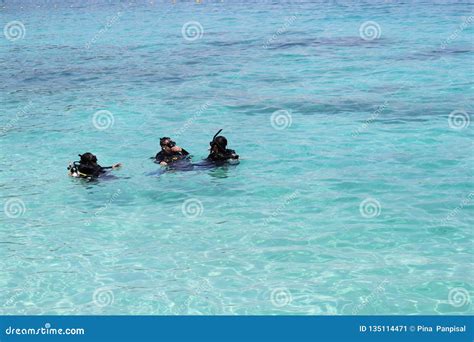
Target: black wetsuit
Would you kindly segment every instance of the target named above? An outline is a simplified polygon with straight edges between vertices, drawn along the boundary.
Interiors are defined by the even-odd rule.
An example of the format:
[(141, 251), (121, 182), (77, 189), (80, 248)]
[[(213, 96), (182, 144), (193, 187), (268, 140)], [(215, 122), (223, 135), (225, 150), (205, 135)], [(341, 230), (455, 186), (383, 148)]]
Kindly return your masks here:
[[(221, 152), (217, 153), (212, 153), (205, 159), (197, 163), (191, 163), (189, 159), (185, 159), (186, 155), (180, 159), (172, 163), (168, 169), (179, 171), (189, 171), (210, 170), (220, 166), (223, 166), (228, 163), (229, 160), (238, 160), (239, 156), (235, 152), (235, 151), (230, 149), (226, 149), (224, 153)], [(159, 176), (166, 172), (168, 172), (161, 168), (157, 172), (153, 172), (147, 175), (154, 176)], [(158, 158), (159, 152), (156, 159), (159, 160)]]
[(180, 160), (186, 158), (189, 154), (186, 150), (182, 149), (180, 152), (176, 152), (168, 153), (162, 150), (156, 154), (155, 158), (155, 162), (159, 163), (164, 162), (168, 164), (169, 164), (178, 160)]
[(82, 174), (88, 177), (97, 177), (111, 169), (113, 168), (111, 167), (103, 167), (97, 164), (79, 164), (78, 167), (78, 171)]
[(211, 152), (207, 158), (207, 160), (209, 160), (215, 162), (225, 162), (229, 160), (229, 159), (233, 159), (234, 160), (239, 159), (239, 157), (234, 150), (230, 149), (225, 149), (225, 151)]

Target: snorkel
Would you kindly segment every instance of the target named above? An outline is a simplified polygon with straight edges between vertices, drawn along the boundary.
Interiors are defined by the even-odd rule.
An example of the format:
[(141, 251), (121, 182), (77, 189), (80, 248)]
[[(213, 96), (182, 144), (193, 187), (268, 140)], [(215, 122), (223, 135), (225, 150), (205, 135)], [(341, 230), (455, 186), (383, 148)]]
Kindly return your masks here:
[(215, 139), (218, 135), (223, 129), (221, 129), (214, 135), (213, 140), (214, 143)]
[(221, 128), (214, 136), (210, 144), (210, 153), (209, 158), (216, 160), (224, 161), (235, 160), (239, 159), (239, 157), (234, 150), (228, 149), (227, 148), (228, 143), (227, 139), (223, 136), (219, 136), (222, 130)]

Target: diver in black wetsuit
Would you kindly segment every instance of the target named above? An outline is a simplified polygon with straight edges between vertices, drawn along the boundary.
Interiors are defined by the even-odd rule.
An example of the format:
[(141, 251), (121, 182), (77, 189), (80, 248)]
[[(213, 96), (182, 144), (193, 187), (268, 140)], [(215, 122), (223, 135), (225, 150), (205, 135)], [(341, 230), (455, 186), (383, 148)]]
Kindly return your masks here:
[(218, 163), (224, 163), (229, 161), (234, 160), (234, 161), (239, 159), (239, 155), (237, 155), (235, 151), (231, 149), (227, 149), (227, 139), (223, 136), (217, 136), (223, 130), (221, 129), (214, 135), (213, 139), (210, 143), (210, 153), (206, 160)]
[(97, 157), (91, 153), (88, 152), (81, 155), (79, 155), (81, 161), (77, 162), (78, 161), (74, 162), (68, 166), (69, 175), (74, 177), (95, 178), (105, 173), (109, 170), (120, 168), (123, 164), (118, 163), (108, 167), (104, 167), (100, 166), (97, 162)]
[(155, 158), (155, 162), (161, 165), (168, 165), (176, 161), (188, 158), (189, 154), (186, 150), (176, 145), (177, 144), (168, 137), (160, 138), (161, 151), (156, 154)]

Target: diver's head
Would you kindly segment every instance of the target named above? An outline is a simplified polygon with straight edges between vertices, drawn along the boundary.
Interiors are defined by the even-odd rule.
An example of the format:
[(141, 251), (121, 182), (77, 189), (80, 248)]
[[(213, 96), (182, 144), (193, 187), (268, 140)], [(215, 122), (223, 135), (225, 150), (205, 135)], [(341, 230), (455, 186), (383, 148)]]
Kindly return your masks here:
[(213, 141), (211, 144), (211, 149), (217, 148), (217, 150), (221, 151), (225, 151), (227, 146), (227, 139), (223, 136), (217, 136)]
[(96, 164), (97, 162), (97, 157), (91, 153), (89, 152), (82, 154), (79, 155), (80, 159), (80, 163), (83, 164)]
[(221, 128), (214, 136), (212, 141), (210, 143), (210, 151), (216, 153), (222, 151), (223, 153), (226, 149), (227, 145), (227, 139), (223, 136), (218, 136), (218, 135), (222, 130)]
[(172, 141), (170, 137), (163, 137), (161, 138), (160, 139), (160, 143), (161, 149), (168, 152), (169, 151), (171, 151), (171, 148), (177, 145), (176, 144), (174, 141)]

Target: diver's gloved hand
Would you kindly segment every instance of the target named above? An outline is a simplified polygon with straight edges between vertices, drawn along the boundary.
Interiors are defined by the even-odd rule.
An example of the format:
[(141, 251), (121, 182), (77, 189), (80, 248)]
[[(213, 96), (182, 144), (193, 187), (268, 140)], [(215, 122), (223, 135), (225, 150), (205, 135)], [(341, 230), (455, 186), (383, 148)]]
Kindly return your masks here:
[(239, 159), (239, 155), (234, 151), (236, 150), (228, 149), (227, 148), (225, 155), (226, 159)]
[(122, 167), (122, 163), (118, 163), (113, 165), (112, 164), (112, 169), (117, 169), (121, 167)]

